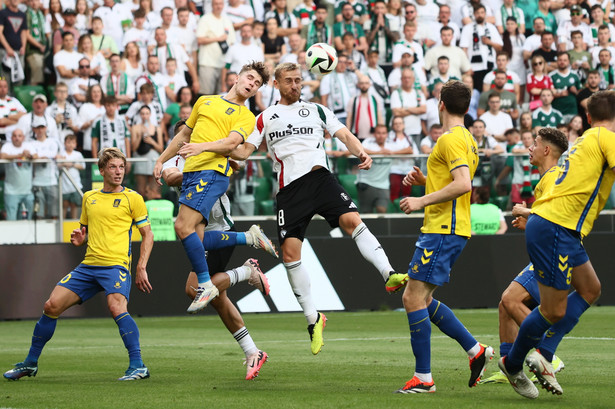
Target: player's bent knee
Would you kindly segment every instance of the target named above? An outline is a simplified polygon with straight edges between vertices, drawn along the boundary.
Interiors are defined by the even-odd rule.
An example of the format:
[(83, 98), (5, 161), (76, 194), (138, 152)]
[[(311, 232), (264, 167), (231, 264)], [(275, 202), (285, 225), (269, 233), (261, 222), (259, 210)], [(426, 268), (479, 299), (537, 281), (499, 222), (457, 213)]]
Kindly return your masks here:
[(63, 311), (60, 305), (53, 300), (49, 299), (45, 302), (44, 306), (43, 311), (46, 315), (50, 316), (55, 317), (59, 316)]

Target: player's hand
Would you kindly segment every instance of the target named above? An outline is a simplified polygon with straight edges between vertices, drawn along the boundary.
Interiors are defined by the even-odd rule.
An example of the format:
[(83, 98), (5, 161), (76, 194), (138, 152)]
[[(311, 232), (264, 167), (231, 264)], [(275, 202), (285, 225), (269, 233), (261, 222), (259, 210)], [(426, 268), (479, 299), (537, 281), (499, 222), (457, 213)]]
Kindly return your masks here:
[(184, 145), (180, 148), (178, 152), (182, 157), (187, 158), (189, 157), (198, 155), (203, 152), (202, 147), (201, 149), (200, 144), (196, 143), (184, 143)]
[(368, 154), (363, 151), (359, 154), (358, 158), (362, 161), (361, 162), (358, 166), (359, 169), (365, 170), (369, 170), (371, 167), (372, 163), (372, 159)]
[(424, 186), (426, 183), (426, 178), (418, 166), (414, 166), (412, 171), (409, 172), (404, 178), (402, 183), (404, 186), (408, 186), (419, 185)]
[[(229, 165), (234, 172), (238, 172), (241, 168), (242, 166), (238, 161), (231, 159), (229, 159)], [(245, 166), (245, 161), (244, 164)]]
[(523, 214), (523, 210), (527, 209), (527, 206), (525, 201), (521, 202), (523, 203), (518, 203), (513, 206), (512, 211), (512, 215), (516, 217), (522, 216)]
[(422, 200), (422, 198), (414, 197), (404, 197), (400, 202), (400, 208), (404, 213), (409, 214), (415, 211), (423, 209)]
[(521, 230), (525, 230), (526, 222), (527, 224), (527, 219), (523, 217), (517, 217), (512, 221), (512, 225), (516, 228), (517, 228)]
[(143, 268), (137, 267), (135, 279), (135, 284), (139, 290), (145, 293), (150, 293), (152, 289), (152, 287), (148, 279), (148, 275), (146, 270)]
[(86, 228), (87, 227), (83, 226), (79, 229), (75, 229), (72, 231), (70, 240), (73, 245), (77, 246), (81, 246), (85, 240), (86, 234)]
[(163, 164), (159, 161), (157, 161), (156, 160), (155, 165), (153, 172), (153, 175), (158, 185), (162, 186), (161, 178), (162, 174), (162, 168)]

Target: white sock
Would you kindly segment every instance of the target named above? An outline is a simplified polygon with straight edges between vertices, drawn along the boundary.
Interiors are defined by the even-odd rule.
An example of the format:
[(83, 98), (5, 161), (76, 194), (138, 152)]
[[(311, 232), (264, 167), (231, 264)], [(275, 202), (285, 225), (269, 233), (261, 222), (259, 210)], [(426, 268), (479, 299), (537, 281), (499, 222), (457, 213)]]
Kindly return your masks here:
[(258, 348), (257, 348), (248, 331), (246, 327), (244, 326), (234, 333), (233, 332), (233, 336), (243, 350), (246, 357), (248, 357), (258, 352)]
[(247, 266), (241, 266), (224, 272), (229, 276), (230, 282), (230, 286), (233, 286), (238, 283), (246, 280), (250, 277), (251, 269)]
[(481, 348), (480, 344), (477, 342), (475, 346), (473, 346), (470, 350), (466, 351), (469, 357), (472, 358), (473, 358), (480, 352)]
[(422, 374), (424, 373), (419, 373), (415, 372), (414, 375), (415, 376), (422, 382), (428, 383), (432, 382), (432, 374), (430, 373)]
[(311, 295), (311, 285), (308, 272), (304, 269), (300, 260), (292, 262), (284, 263), (287, 273), (288, 279), (294, 294), (302, 308), (308, 324), (313, 324), (317, 321), (318, 313)]
[(200, 282), (198, 283), (198, 287), (209, 288), (213, 286), (214, 286), (211, 280), (210, 280), (206, 282)]
[(243, 232), (244, 236), (245, 234), (246, 246), (251, 246), (254, 244), (253, 235), (248, 231)]
[(382, 276), (385, 281), (388, 279), (390, 273), (393, 269), (385, 252), (377, 239), (370, 231), (364, 223), (360, 223), (355, 229), (352, 234), (352, 238), (356, 243), (361, 253), (365, 259), (375, 266)]

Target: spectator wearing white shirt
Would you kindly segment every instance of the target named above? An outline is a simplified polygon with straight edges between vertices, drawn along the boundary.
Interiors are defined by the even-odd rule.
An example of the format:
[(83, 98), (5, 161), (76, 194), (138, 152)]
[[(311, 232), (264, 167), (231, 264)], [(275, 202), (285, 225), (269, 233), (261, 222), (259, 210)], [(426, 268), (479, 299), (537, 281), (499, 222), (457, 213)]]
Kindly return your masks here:
[(159, 72), (160, 66), (158, 55), (149, 55), (147, 60), (146, 71), (135, 81), (135, 89), (140, 90), (142, 85), (146, 83), (152, 84), (154, 88), (154, 100), (158, 102), (162, 107), (162, 109), (166, 109), (167, 105), (167, 100), (165, 91), (165, 87), (168, 85), (169, 77)]
[(109, 36), (114, 39), (115, 43), (120, 47), (119, 51), (123, 51), (123, 36), (124, 30), (121, 22), (127, 20), (132, 20), (133, 16), (126, 12), (125, 8), (118, 4), (116, 4), (114, 0), (104, 0), (103, 6), (97, 8), (93, 14), (93, 17), (101, 17), (104, 26), (103, 31), (104, 35)]
[[(64, 138), (67, 134), (77, 132), (80, 130), (80, 123), (77, 108), (68, 101), (68, 86), (64, 83), (58, 83), (55, 88), (54, 91), (55, 100), (46, 108), (45, 113), (54, 118), (56, 127), (57, 127), (60, 138), (60, 142), (64, 143)], [(51, 126), (51, 124), (47, 122), (47, 126)]]
[(424, 55), (422, 46), (416, 41), (414, 39), (417, 29), (416, 23), (407, 21), (404, 25), (403, 33), (404, 37), (394, 45), (392, 59), (393, 67), (399, 67), (401, 64), (401, 57), (404, 52), (409, 51), (414, 55), (414, 63), (417, 69), (423, 69), (424, 65)]
[(404, 130), (407, 135), (413, 138), (416, 144), (419, 140), (421, 132), (421, 121), (420, 116), (426, 112), (426, 97), (421, 91), (417, 91), (414, 86), (414, 72), (410, 69), (404, 69), (401, 74), (401, 88), (399, 88), (391, 94), (391, 108), (394, 116), (398, 116), (403, 117), (405, 126)]
[[(252, 24), (245, 23), (240, 30), (240, 42), (234, 44), (229, 49), (225, 56), (225, 65), (222, 69), (221, 76), (221, 80), (226, 79), (227, 72), (240, 72), (242, 67), (252, 61), (258, 61), (262, 62), (265, 60), (262, 48), (252, 42), (252, 37), (253, 29)], [(226, 93), (229, 89), (226, 85), (226, 81), (222, 81), (221, 86), (221, 92)]]
[(346, 123), (347, 114), (346, 107), (351, 98), (355, 97), (357, 93), (357, 75), (354, 73), (357, 69), (352, 61), (350, 61), (346, 55), (340, 54), (338, 57), (338, 64), (335, 70), (331, 73), (327, 75), (321, 80), (320, 87), (321, 103), (330, 108), (342, 123)]
[(0, 78), (0, 145), (9, 139), (12, 132), (17, 126), (19, 120), (27, 111), (19, 101), (19, 100), (8, 95), (9, 87), (8, 81), (4, 78)]
[(57, 83), (61, 82), (70, 83), (72, 79), (78, 76), (78, 70), (79, 62), (84, 56), (74, 50), (75, 43), (73, 34), (69, 32), (62, 33), (62, 49), (55, 54), (53, 58), (54, 67), (56, 71)]
[[(32, 182), (35, 199), (39, 209), (37, 216), (45, 218), (57, 218), (59, 214), (58, 197), (58, 169), (56, 164), (53, 160), (49, 162), (34, 164), (34, 177)], [(32, 123), (32, 126), (36, 139), (33, 143), (33, 159), (55, 159), (60, 152), (60, 141), (47, 138), (47, 124), (45, 120), (39, 117), (35, 117)]]
[[(460, 37), (461, 31), (460, 27), (456, 23), (451, 20), (451, 7), (446, 4), (441, 4), (439, 10), (438, 20), (434, 26), (434, 31), (440, 34), (443, 27), (450, 27), (453, 31), (452, 44), (454, 45), (458, 44)], [(436, 45), (442, 44), (442, 40), (441, 36), (437, 36)]]
[(138, 47), (142, 58), (141, 62), (146, 63), (145, 59), (148, 54), (147, 51), (147, 47), (151, 32), (144, 27), (146, 19), (145, 13), (142, 9), (138, 9), (133, 12), (134, 20), (134, 26), (125, 32), (123, 38), (123, 46), (125, 49), (129, 43), (134, 42)]
[(155, 30), (155, 45), (149, 47), (150, 51), (150, 55), (154, 55), (158, 56), (159, 64), (161, 68), (161, 73), (167, 75), (166, 66), (166, 60), (170, 58), (175, 59), (177, 66), (177, 70), (180, 75), (184, 74), (186, 79), (190, 84), (194, 92), (198, 92), (199, 89), (198, 84), (199, 80), (196, 69), (191, 62), (189, 57), (184, 48), (177, 44), (168, 42), (167, 33), (163, 28), (160, 27)]
[[(72, 219), (79, 219), (82, 200), (77, 190), (83, 189), (80, 176), (80, 171), (85, 169), (85, 165), (83, 156), (80, 152), (76, 150), (77, 144), (77, 137), (73, 134), (67, 134), (64, 143), (64, 150), (58, 155), (58, 159), (70, 160), (72, 162), (62, 162), (57, 165), (61, 168), (65, 168), (70, 176), (70, 180), (63, 172), (61, 182), (62, 186), (63, 208), (63, 215), (66, 216), (68, 211), (70, 211), (69, 217)], [(76, 183), (74, 186), (72, 182)]]
[(178, 23), (175, 27), (179, 33), (178, 42), (184, 49), (190, 58), (191, 63), (197, 68), (197, 58), (196, 19), (193, 24), (191, 18), (194, 18), (194, 16), (187, 7), (182, 7), (177, 10), (177, 15)]
[(239, 31), (244, 24), (252, 24), (254, 21), (254, 12), (250, 5), (242, 3), (242, 0), (228, 0), (228, 2), (224, 9), (224, 14), (230, 19), (233, 24), (233, 27), (236, 33), (236, 42), (239, 42), (241, 40)]
[(87, 90), (93, 85), (98, 84), (97, 80), (89, 76), (90, 65), (90, 61), (84, 57), (79, 62), (78, 73), (78, 77), (74, 78), (69, 87), (69, 98), (76, 108), (78, 108), (85, 102)]
[(465, 73), (472, 69), (466, 52), (461, 48), (456, 46), (454, 42), (454, 29), (448, 26), (445, 26), (440, 29), (440, 38), (441, 44), (434, 46), (426, 52), (424, 59), (424, 67), (426, 71), (431, 72), (431, 75), (438, 75), (438, 59), (442, 56), (448, 57), (450, 74), (460, 79), (464, 72)]
[(111, 67), (111, 72), (101, 78), (101, 84), (104, 94), (115, 96), (120, 106), (119, 114), (124, 114), (135, 98), (135, 94), (134, 81), (130, 78), (126, 72), (122, 71), (121, 66), (121, 60), (119, 55), (114, 54), (108, 59)]
[(570, 20), (565, 20), (560, 23), (557, 30), (558, 42), (558, 51), (566, 51), (573, 48), (573, 45), (571, 39), (571, 35), (572, 31), (581, 31), (583, 34), (584, 41), (588, 48), (589, 47), (593, 46), (593, 38), (589, 27), (586, 23), (582, 21), (582, 8), (576, 4), (570, 7)]
[[(523, 46), (523, 57), (525, 61), (528, 61), (536, 50), (541, 47), (542, 39), (542, 33), (545, 31), (546, 27), (544, 19), (541, 17), (536, 17), (533, 21), (533, 34), (527, 37)], [(554, 42), (552, 45), (552, 50), (556, 51), (556, 46)]]
[(491, 135), (499, 142), (505, 144), (507, 139), (503, 136), (505, 131), (513, 127), (513, 123), (510, 115), (501, 111), (501, 96), (497, 93), (492, 93), (488, 99), (488, 104), (489, 110), (482, 114), (480, 118), (485, 124), (487, 134)]
[(495, 24), (498, 30), (501, 35), (504, 34), (506, 21), (508, 17), (514, 17), (519, 24), (519, 29), (521, 33), (525, 33), (525, 16), (523, 10), (520, 8), (515, 6), (514, 0), (504, 0), (500, 10), (496, 10), (495, 15)]
[(6, 173), (4, 183), (4, 204), (7, 220), (17, 220), (20, 213), (25, 209), (27, 218), (31, 220), (34, 200), (34, 196), (32, 192), (32, 164), (23, 160), (32, 159), (32, 154), (33, 148), (30, 143), (25, 141), (25, 135), (21, 129), (16, 128), (12, 133), (10, 142), (3, 144), (0, 150), (0, 159), (11, 160), (15, 161), (4, 165)]

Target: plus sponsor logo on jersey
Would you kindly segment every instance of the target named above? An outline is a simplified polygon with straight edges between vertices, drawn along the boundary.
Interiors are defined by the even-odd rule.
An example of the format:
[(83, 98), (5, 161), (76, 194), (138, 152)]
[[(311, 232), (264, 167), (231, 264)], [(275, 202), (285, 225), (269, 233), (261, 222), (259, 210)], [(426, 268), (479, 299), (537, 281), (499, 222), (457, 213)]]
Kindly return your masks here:
[(291, 124), (287, 124), (286, 130), (282, 130), (270, 132), (267, 135), (267, 136), (271, 142), (275, 138), (282, 138), (295, 135), (314, 135), (314, 128), (310, 127), (296, 127)]

